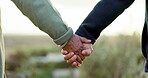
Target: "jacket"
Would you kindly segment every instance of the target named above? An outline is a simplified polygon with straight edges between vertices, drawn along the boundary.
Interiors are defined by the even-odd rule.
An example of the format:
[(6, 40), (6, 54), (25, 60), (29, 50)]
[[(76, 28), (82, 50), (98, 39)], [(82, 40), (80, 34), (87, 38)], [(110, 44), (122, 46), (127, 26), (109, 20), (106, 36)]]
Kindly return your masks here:
[[(91, 40), (92, 40), (92, 44), (94, 44), (96, 40), (100, 35), (101, 31), (104, 29), (115, 20), (118, 16), (124, 12), (124, 10), (128, 8), (135, 0), (103, 0), (99, 1), (93, 9), (85, 19), (80, 26), (76, 32), (76, 34), (87, 38)], [(144, 58), (145, 56), (146, 61), (145, 68), (145, 72), (148, 72), (148, 28), (147, 30), (148, 26), (148, 0), (146, 0), (146, 13), (145, 24), (143, 29), (142, 40), (142, 51)]]
[[(61, 45), (65, 43), (70, 39), (73, 34), (73, 33), (72, 29), (65, 24), (61, 18), (61, 17), (54, 7), (52, 5), (50, 1), (48, 0), (12, 0), (17, 7), (18, 7), (20, 11), (32, 21), (35, 26), (36, 26), (41, 30), (49, 35), (57, 45)], [(0, 78), (6, 78), (5, 74), (4, 76), (5, 64), (5, 52), (3, 38), (1, 28), (1, 20), (0, 22)]]

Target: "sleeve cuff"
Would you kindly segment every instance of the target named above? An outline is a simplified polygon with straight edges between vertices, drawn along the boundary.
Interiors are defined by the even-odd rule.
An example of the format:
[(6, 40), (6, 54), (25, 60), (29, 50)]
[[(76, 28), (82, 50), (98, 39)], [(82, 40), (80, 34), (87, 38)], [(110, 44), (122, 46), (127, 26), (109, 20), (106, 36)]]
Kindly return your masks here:
[(63, 35), (60, 37), (56, 39), (54, 39), (54, 42), (58, 45), (62, 45), (66, 42), (72, 37), (73, 33), (73, 32), (72, 28), (69, 27), (67, 32)]
[(63, 48), (65, 45), (66, 45), (68, 41), (63, 44), (59, 46)]

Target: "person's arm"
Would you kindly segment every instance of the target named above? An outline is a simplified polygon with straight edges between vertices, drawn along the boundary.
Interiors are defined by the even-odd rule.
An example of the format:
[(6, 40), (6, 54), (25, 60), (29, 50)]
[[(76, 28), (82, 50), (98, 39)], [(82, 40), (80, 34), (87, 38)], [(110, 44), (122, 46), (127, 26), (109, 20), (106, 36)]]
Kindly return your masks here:
[(117, 18), (120, 14), (134, 2), (134, 0), (101, 0), (101, 1), (97, 3), (97, 4), (87, 17), (85, 19), (80, 26), (76, 32), (77, 35), (84, 37), (91, 40), (93, 45), (94, 42), (95, 43), (96, 40), (99, 36), (102, 30), (105, 28)]
[[(71, 28), (66, 26), (66, 25), (62, 20), (59, 14), (55, 9), (56, 8), (52, 7), (50, 0), (12, 0), (15, 4), (25, 16), (27, 16), (34, 24), (35, 25), (40, 29), (48, 34), (54, 41), (57, 45), (64, 45), (61, 47), (65, 50), (71, 51), (76, 53), (77, 51), (81, 50), (81, 49), (83, 46), (82, 42), (79, 37), (80, 36), (73, 35), (73, 32)], [(90, 41), (84, 40), (83, 43), (87, 43), (88, 41), (90, 44)]]
[(36, 26), (41, 30), (47, 33), (54, 41), (57, 45), (61, 45), (63, 44), (71, 38), (73, 34), (73, 32), (71, 28), (66, 26), (66, 25), (61, 18), (59, 14), (52, 6), (50, 1), (48, 0), (12, 0), (15, 4), (25, 16), (27, 16), (34, 24)]

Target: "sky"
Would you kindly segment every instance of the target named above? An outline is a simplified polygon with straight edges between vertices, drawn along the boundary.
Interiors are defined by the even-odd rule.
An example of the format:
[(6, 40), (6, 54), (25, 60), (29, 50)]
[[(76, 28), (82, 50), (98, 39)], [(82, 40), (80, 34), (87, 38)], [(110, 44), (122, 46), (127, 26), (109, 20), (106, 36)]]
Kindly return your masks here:
[[(46, 35), (45, 33), (41, 31), (35, 26), (31, 23), (29, 19), (22, 14), (16, 7), (11, 0), (1, 0), (0, 7), (1, 5), (1, 16), (3, 33), (5, 34), (9, 34), (28, 35)], [(103, 30), (102, 34), (107, 35), (112, 35), (125, 34), (130, 35), (134, 33), (135, 32), (137, 32), (141, 34), (144, 22), (145, 8), (145, 0), (136, 0), (129, 8), (125, 10), (123, 14), (122, 14), (110, 25), (104, 30)], [(52, 3), (55, 8), (59, 11), (61, 15), (63, 20), (75, 31), (79, 27), (81, 23), (93, 8), (97, 3), (100, 0), (51, 0)]]

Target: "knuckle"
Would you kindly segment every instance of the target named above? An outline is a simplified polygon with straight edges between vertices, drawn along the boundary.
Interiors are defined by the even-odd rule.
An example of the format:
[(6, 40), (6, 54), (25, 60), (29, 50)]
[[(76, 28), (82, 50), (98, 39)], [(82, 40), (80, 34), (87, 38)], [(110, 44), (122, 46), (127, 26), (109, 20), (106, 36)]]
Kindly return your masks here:
[(71, 65), (74, 67), (76, 67), (78, 65), (74, 63), (74, 64)]
[(66, 54), (64, 52), (60, 52), (64, 55)]

